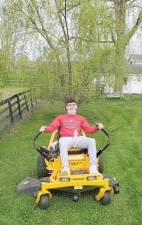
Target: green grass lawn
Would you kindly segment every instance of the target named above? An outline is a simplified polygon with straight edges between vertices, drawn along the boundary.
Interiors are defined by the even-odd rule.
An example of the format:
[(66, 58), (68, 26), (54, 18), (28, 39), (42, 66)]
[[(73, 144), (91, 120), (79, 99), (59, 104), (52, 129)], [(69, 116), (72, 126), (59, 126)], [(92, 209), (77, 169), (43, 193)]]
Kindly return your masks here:
[(19, 87), (5, 87), (1, 89), (0, 92), (0, 100), (2, 100), (11, 96), (17, 93), (21, 92), (25, 90), (27, 90), (27, 88)]
[[(30, 195), (20, 194), (16, 191), (17, 185), (21, 180), (28, 176), (34, 176), (36, 173), (36, 166), (37, 154), (32, 147), (32, 138), (39, 129), (41, 125), (49, 124), (56, 115), (64, 113), (63, 105), (57, 104), (44, 104), (33, 111), (30, 117), (16, 125), (11, 131), (11, 133), (3, 136), (0, 141), (0, 216), (0, 225), (74, 225), (116, 225), (142, 225), (142, 171), (141, 167), (142, 155), (142, 131), (141, 127), (142, 121), (142, 100), (136, 101), (110, 101), (98, 100), (90, 104), (81, 106), (79, 112), (87, 117), (90, 123), (102, 122), (110, 133), (111, 139), (111, 146), (104, 154), (105, 173), (111, 175), (116, 176), (120, 183), (121, 190), (120, 194), (113, 196), (111, 204), (106, 206), (102, 206), (95, 200), (92, 193), (83, 194), (78, 202), (73, 202), (67, 194), (54, 194), (51, 200), (49, 209), (43, 211), (36, 207), (34, 197)], [(96, 135), (98, 146), (102, 145), (104, 140), (101, 133)], [(44, 135), (42, 139), (43, 144), (48, 143), (49, 135)]]

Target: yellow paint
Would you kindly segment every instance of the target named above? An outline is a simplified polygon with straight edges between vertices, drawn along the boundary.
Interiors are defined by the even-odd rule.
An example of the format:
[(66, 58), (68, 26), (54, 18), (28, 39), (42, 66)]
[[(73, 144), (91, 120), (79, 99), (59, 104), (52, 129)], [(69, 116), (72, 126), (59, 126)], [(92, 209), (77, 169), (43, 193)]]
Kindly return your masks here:
[[(109, 185), (109, 181), (105, 179), (104, 178), (102, 174), (79, 174), (64, 176), (61, 175), (61, 168), (62, 168), (60, 156), (57, 156), (49, 162), (46, 158), (45, 161), (48, 170), (51, 171), (51, 176), (49, 177), (49, 181), (41, 183), (41, 189), (38, 193), (36, 199), (36, 203), (38, 204), (40, 200), (41, 196), (46, 194), (51, 198), (52, 196), (49, 190), (52, 189), (62, 188), (71, 187), (74, 189), (84, 189), (89, 186), (99, 187), (99, 193), (95, 196), (98, 201), (103, 197), (105, 192), (109, 191), (111, 195), (113, 194), (113, 190)], [(69, 155), (69, 162), (70, 170), (72, 171), (79, 170), (83, 170), (88, 171), (89, 165), (89, 158), (87, 154), (82, 153), (80, 154), (75, 154)], [(56, 129), (56, 131), (52, 133), (49, 143), (48, 148), (49, 150), (54, 141), (55, 135), (56, 135), (58, 131)], [(76, 148), (69, 149), (73, 151), (76, 150), (80, 150), (77, 148)], [(64, 181), (63, 183), (63, 178), (67, 178), (65, 183)], [(97, 166), (98, 164), (98, 158), (97, 160)], [(90, 178), (92, 180), (89, 180), (89, 176)], [(84, 131), (83, 134), (85, 136)]]
[(53, 198), (52, 197), (52, 195), (48, 190), (44, 189), (46, 190), (42, 189), (41, 191), (38, 191), (36, 198), (36, 202), (38, 205), (41, 197), (41, 196), (46, 195), (48, 195), (49, 199)]

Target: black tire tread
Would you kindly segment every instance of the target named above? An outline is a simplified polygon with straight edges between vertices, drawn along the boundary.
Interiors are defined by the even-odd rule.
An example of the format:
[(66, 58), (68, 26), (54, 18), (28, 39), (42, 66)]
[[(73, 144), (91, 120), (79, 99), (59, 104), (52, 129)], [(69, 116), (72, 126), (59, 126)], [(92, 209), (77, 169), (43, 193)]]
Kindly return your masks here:
[(37, 162), (37, 176), (40, 178), (49, 176), (49, 172), (46, 167), (45, 160), (45, 158), (43, 156), (39, 155)]
[(101, 198), (100, 202), (102, 205), (106, 205), (111, 203), (111, 196), (109, 192), (110, 191), (106, 191), (103, 197), (104, 198)]
[(49, 199), (48, 195), (44, 194), (46, 195), (42, 195), (39, 202), (38, 207), (43, 210), (48, 208), (49, 206)]

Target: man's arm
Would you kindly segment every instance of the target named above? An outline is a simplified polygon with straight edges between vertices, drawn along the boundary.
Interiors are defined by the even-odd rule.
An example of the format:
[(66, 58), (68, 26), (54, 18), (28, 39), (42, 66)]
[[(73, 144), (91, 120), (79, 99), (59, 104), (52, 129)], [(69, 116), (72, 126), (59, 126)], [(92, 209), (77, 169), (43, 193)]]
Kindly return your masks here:
[(103, 129), (103, 125), (100, 123), (98, 123), (94, 126), (90, 126), (90, 125), (86, 119), (84, 118), (83, 118), (81, 127), (82, 127), (83, 130), (87, 133), (95, 133), (102, 129)]
[(56, 117), (52, 123), (48, 126), (42, 126), (40, 129), (41, 132), (50, 133), (48, 132), (53, 132), (60, 127), (60, 117), (58, 117), (60, 116)]

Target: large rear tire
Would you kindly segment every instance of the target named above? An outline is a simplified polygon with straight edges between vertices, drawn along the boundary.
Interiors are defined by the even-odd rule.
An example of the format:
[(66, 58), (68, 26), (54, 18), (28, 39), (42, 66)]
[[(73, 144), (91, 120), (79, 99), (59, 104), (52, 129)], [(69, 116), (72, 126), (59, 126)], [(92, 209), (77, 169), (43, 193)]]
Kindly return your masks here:
[(38, 178), (46, 177), (50, 175), (49, 172), (46, 167), (45, 158), (43, 156), (39, 155), (37, 162), (37, 174)]

